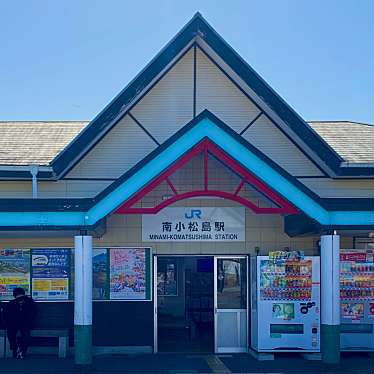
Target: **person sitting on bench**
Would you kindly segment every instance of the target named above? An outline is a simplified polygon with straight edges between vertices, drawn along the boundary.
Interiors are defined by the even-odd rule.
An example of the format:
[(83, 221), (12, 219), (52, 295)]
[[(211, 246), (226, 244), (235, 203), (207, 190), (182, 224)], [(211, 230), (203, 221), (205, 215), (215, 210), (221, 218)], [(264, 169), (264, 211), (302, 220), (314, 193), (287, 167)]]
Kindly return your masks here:
[[(13, 291), (14, 299), (9, 302), (5, 309), (4, 318), (5, 316), (5, 321), (10, 348), (13, 353), (13, 357), (22, 359), (25, 357), (29, 343), (30, 331), (33, 322), (36, 316), (36, 308), (33, 299), (25, 295), (25, 289), (17, 287)], [(20, 333), (20, 336), (17, 340), (17, 333)]]

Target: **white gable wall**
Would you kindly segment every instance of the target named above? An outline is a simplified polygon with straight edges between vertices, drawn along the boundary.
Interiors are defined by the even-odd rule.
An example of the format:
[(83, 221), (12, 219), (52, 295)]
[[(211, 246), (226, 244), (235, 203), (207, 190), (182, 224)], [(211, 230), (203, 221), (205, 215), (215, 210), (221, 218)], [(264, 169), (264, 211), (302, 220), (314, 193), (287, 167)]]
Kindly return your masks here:
[[(162, 143), (186, 124), (193, 119), (194, 93), (194, 47), (191, 47), (183, 56), (130, 111), (131, 115), (146, 129), (157, 142)], [(134, 165), (158, 146), (145, 131), (133, 120), (126, 116), (91, 150), (66, 177), (73, 178), (117, 178)], [(207, 56), (200, 48), (196, 46), (196, 114), (206, 109), (210, 111), (240, 134), (260, 113), (259, 109)], [(292, 174), (297, 175), (318, 176), (322, 175), (321, 171), (278, 129), (262, 116), (245, 132), (244, 137), (282, 167)]]
[(186, 124), (193, 119), (193, 84), (194, 54), (192, 47), (182, 58), (141, 100), (130, 112), (152, 135), (161, 144)]
[(156, 148), (156, 144), (129, 116), (125, 116), (73, 169), (73, 170), (66, 175), (67, 178), (117, 178), (132, 167), (154, 149)]
[(247, 129), (243, 136), (246, 140), (260, 150), (271, 159), (291, 174), (301, 176), (320, 176), (324, 174), (297, 148), (265, 115), (260, 116), (254, 124)]
[[(96, 195), (115, 179), (127, 171), (158, 146), (151, 138), (136, 122), (127, 115), (111, 130), (104, 137), (65, 177), (78, 180), (63, 180), (55, 182), (39, 182), (39, 197), (91, 197)], [(161, 144), (193, 118), (194, 94), (194, 49), (192, 46), (188, 51), (148, 93), (129, 111), (153, 137)], [(301, 181), (322, 197), (372, 197), (372, 181), (337, 181), (320, 178), (323, 174), (292, 142), (288, 137), (263, 114), (244, 132), (243, 137), (279, 165), (293, 175), (310, 177)], [(206, 108), (239, 133), (261, 112), (243, 92), (243, 90), (259, 104), (260, 100), (256, 98), (250, 88), (238, 88), (197, 46), (196, 51), (196, 115)], [(0, 197), (31, 197), (31, 182), (0, 182)], [(216, 61), (216, 56), (203, 45)], [(222, 60), (216, 62), (222, 67)], [(237, 84), (238, 77), (234, 77)]]
[(239, 133), (261, 112), (214, 64), (198, 47), (197, 50), (197, 63), (196, 86), (196, 110), (197, 114), (206, 109), (213, 113), (224, 122)]
[[(207, 109), (214, 113), (220, 119), (240, 134), (245, 128), (260, 112), (260, 111), (236, 85), (230, 81), (220, 69), (198, 48), (197, 59), (197, 104), (198, 112)], [(266, 116), (262, 115), (255, 122), (243, 135), (244, 138), (282, 167), (290, 173), (294, 175), (320, 176), (324, 174), (273, 124)]]
[[(225, 63), (218, 54), (215, 53), (205, 41), (198, 37), (197, 41), (201, 48), (204, 49), (215, 62), (235, 83), (239, 87), (266, 113), (277, 123), (284, 133), (291, 137), (294, 141), (301, 148), (318, 164), (325, 170), (331, 171), (326, 164), (323, 163), (317, 154), (306, 145), (301, 138), (297, 137), (292, 130), (287, 126), (273, 109), (265, 103), (261, 97), (257, 96), (253, 89), (247, 83), (242, 80), (240, 76)], [(245, 65), (247, 61), (243, 61)]]

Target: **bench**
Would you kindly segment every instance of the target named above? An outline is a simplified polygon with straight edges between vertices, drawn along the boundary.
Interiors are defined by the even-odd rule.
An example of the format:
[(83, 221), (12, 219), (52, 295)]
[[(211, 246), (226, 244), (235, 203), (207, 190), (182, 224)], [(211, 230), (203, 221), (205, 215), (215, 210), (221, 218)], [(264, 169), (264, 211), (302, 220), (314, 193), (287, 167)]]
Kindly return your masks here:
[[(54, 338), (58, 338), (59, 342), (58, 347), (58, 358), (65, 358), (67, 354), (69, 342), (69, 329), (33, 329), (29, 332), (31, 337)], [(6, 338), (6, 330), (0, 330), (0, 357), (11, 357), (12, 353), (10, 349), (9, 343)]]

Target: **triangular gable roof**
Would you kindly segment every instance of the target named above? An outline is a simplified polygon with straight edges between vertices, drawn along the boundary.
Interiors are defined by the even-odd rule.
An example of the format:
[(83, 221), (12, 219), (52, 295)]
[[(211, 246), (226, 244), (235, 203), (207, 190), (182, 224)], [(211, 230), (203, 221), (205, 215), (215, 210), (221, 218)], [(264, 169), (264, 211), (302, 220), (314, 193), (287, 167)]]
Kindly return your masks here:
[(186, 25), (126, 88), (116, 96), (64, 150), (54, 158), (51, 164), (55, 173), (60, 177), (68, 172), (106, 133), (113, 126), (125, 115), (134, 103), (134, 99), (143, 91), (147, 89), (148, 85), (184, 50), (199, 37), (256, 93), (284, 122), (323, 162), (338, 175), (370, 175), (374, 174), (374, 169), (369, 167), (341, 168), (340, 166), (343, 159), (283, 100), (221, 37), (206, 21), (198, 12)]
[[(209, 140), (209, 138), (205, 138), (188, 151), (154, 179), (136, 193), (116, 210), (116, 213), (123, 214), (155, 214), (166, 207), (178, 201), (190, 198), (197, 197), (203, 198), (207, 196), (221, 198), (234, 201), (245, 206), (257, 214), (295, 214), (299, 211), (284, 198), (280, 196), (273, 190), (261, 181), (254, 175), (240, 165), (235, 160)], [(185, 187), (182, 191), (178, 191), (170, 179), (190, 161), (201, 156), (201, 163), (200, 167), (202, 171), (200, 186), (194, 188), (190, 185), (187, 192)], [(228, 192), (218, 186), (214, 180), (210, 181), (210, 165), (215, 158), (219, 163), (218, 165), (221, 169), (230, 171), (230, 175), (239, 178), (237, 185)], [(163, 197), (162, 201), (158, 202), (152, 206), (135, 206), (145, 197), (166, 182), (170, 188), (172, 195)], [(248, 186), (256, 192), (256, 198), (261, 197), (269, 206), (263, 206), (259, 201), (255, 202), (252, 199), (241, 196), (240, 192), (244, 186)], [(197, 181), (196, 185), (200, 185)]]
[(203, 140), (207, 139), (218, 147), (249, 172), (309, 217), (321, 225), (330, 228), (336, 226), (340, 227), (357, 225), (364, 226), (374, 226), (374, 205), (372, 200), (370, 206), (367, 199), (360, 204), (361, 211), (352, 211), (352, 202), (347, 209), (341, 210), (335, 209), (345, 205), (345, 200), (339, 205), (325, 207), (326, 203), (307, 188), (295, 178), (289, 174), (211, 113), (205, 110), (165, 142), (93, 199), (64, 199), (63, 203), (57, 199), (54, 203), (59, 209), (39, 209), (44, 201), (34, 200), (33, 209), (20, 211), (22, 204), (22, 199), (16, 199), (17, 209), (0, 210), (0, 229), (4, 230), (22, 227), (26, 229), (35, 228), (39, 230), (55, 228), (87, 228), (94, 227), (102, 219), (113, 212), (125, 202)]

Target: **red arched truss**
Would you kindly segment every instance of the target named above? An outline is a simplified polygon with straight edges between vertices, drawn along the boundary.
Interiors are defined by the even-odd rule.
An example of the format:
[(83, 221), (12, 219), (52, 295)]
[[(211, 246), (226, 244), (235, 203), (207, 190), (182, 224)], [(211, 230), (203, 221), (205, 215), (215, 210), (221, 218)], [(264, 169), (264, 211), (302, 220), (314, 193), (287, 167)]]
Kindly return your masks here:
[[(299, 211), (284, 198), (283, 198), (241, 165), (225, 152), (216, 145), (206, 138), (177, 160), (158, 176), (127, 200), (117, 209), (115, 213), (120, 214), (155, 214), (169, 205), (181, 200), (191, 198), (217, 197), (234, 201), (250, 209), (257, 214), (294, 214)], [(193, 188), (189, 191), (185, 191), (185, 185), (183, 191), (179, 191), (172, 181), (173, 176), (195, 157), (201, 160), (201, 168), (203, 172), (202, 188)], [(230, 192), (219, 188), (219, 183), (215, 183), (214, 189), (210, 187), (210, 173), (209, 164), (212, 157), (224, 168), (232, 173), (238, 182)], [(162, 184), (167, 185), (171, 194), (166, 195), (160, 200), (149, 206), (149, 200), (146, 205), (143, 200)], [(245, 186), (250, 186), (253, 191), (262, 196), (262, 200), (266, 200), (268, 204), (260, 204), (259, 200), (255, 201), (241, 194)]]

